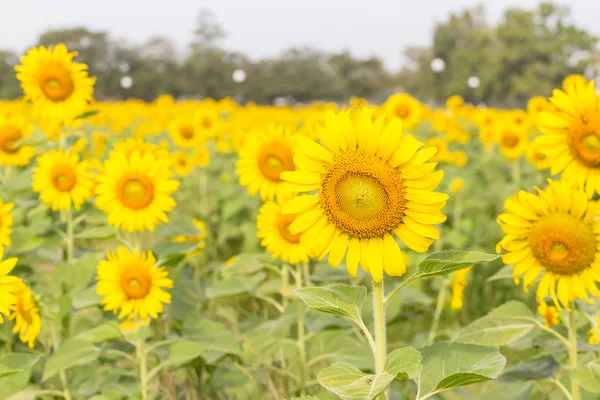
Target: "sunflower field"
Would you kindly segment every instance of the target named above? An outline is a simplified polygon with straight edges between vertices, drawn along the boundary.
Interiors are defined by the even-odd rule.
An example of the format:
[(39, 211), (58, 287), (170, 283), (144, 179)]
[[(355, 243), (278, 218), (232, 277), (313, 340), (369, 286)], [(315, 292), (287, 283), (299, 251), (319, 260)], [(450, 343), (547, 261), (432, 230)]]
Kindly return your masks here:
[(532, 97), (526, 110), (484, 108), (452, 95), (442, 107), (423, 104), (405, 92), (390, 96), (382, 105), (353, 97), (348, 104), (318, 103), (276, 107), (237, 103), (234, 99), (177, 101), (165, 94), (149, 104), (136, 100), (108, 103), (94, 102), (94, 79), (64, 44), (30, 49), (15, 68), (24, 95), (21, 100), (0, 103), (0, 399), (22, 400), (215, 399), (249, 400), (544, 399), (597, 399), (600, 395), (600, 314), (596, 302), (600, 295), (600, 103), (594, 83), (579, 75), (568, 76), (549, 98)]

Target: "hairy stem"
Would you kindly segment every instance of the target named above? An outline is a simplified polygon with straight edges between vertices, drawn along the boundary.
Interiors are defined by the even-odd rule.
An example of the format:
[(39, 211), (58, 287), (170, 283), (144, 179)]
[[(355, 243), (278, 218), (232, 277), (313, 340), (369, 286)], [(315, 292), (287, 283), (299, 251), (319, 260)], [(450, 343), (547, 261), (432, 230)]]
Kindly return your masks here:
[[(376, 374), (378, 375), (383, 373), (385, 367), (386, 357), (386, 324), (384, 298), (384, 291), (383, 278), (382, 281), (378, 282), (373, 281), (373, 297), (374, 317), (375, 339), (375, 366)], [(378, 396), (378, 400), (385, 400), (387, 397), (386, 393), (383, 393)]]
[[(569, 355), (570, 369), (571, 371), (577, 368), (578, 363), (577, 360), (577, 339), (575, 309), (568, 313), (569, 316), (568, 321), (568, 330), (570, 346), (569, 351)], [(575, 380), (571, 378), (571, 394), (573, 400), (579, 400), (579, 386)]]

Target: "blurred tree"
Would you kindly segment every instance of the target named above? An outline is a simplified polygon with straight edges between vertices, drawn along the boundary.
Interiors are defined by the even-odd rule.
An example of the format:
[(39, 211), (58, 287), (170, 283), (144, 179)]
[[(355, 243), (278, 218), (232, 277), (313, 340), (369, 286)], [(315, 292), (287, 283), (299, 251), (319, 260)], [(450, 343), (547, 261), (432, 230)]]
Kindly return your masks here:
[(22, 95), (21, 89), (14, 70), (14, 65), (16, 65), (18, 61), (17, 56), (13, 53), (0, 50), (0, 99), (14, 99)]

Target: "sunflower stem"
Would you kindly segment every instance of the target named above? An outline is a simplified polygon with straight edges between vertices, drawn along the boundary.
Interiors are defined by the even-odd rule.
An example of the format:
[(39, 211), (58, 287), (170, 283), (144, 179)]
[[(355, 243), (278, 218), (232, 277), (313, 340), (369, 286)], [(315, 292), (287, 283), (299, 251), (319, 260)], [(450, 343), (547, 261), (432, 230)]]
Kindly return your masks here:
[[(384, 299), (384, 288), (383, 279), (379, 282), (373, 281), (373, 296), (374, 318), (375, 344), (375, 367), (376, 375), (380, 375), (384, 372), (386, 359), (386, 323)], [(378, 396), (377, 400), (383, 400), (387, 399), (387, 394), (384, 392)]]
[(286, 295), (289, 289), (289, 266), (287, 263), (283, 263), (281, 271), (282, 283), (282, 303), (283, 307), (287, 309), (287, 308), (289, 301), (288, 297)]
[(449, 281), (445, 279), (440, 289), (438, 296), (437, 302), (431, 327), (429, 332), (428, 339), (428, 343), (433, 343), (436, 336), (444, 304), (447, 291), (448, 283)]
[(140, 391), (142, 400), (148, 400), (148, 391), (147, 387), (148, 381), (148, 375), (146, 361), (146, 354), (144, 348), (144, 339), (139, 339), (136, 347), (137, 353), (137, 359), (139, 367)]
[[(569, 349), (569, 354), (570, 370), (572, 371), (577, 368), (578, 363), (577, 360), (577, 339), (575, 309), (568, 313), (568, 330), (570, 346)], [(571, 378), (571, 394), (573, 400), (579, 400), (579, 387), (576, 381)]]
[(518, 160), (514, 160), (511, 165), (512, 169), (512, 181), (515, 186), (517, 191), (519, 190), (520, 186), (521, 175), (520, 166), (520, 161)]
[[(59, 371), (59, 376), (63, 390), (62, 391), (63, 397), (67, 400), (72, 400), (68, 387), (68, 383), (66, 377), (65, 371), (61, 368)], [(52, 341), (54, 352), (58, 351), (60, 343), (56, 330), (56, 326), (52, 324), (51, 333)]]
[(72, 210), (70, 206), (66, 211), (66, 244), (65, 242), (66, 248), (66, 254), (67, 262), (69, 263), (73, 262), (74, 254), (74, 223), (73, 219)]
[[(306, 386), (307, 370), (306, 363), (307, 361), (306, 356), (304, 319), (305, 315), (304, 307), (302, 302), (299, 302), (298, 307), (297, 332), (297, 343), (299, 351), (300, 361), (300, 395), (306, 395)], [(302, 270), (299, 269), (296, 278), (296, 288), (303, 288), (303, 275)]]

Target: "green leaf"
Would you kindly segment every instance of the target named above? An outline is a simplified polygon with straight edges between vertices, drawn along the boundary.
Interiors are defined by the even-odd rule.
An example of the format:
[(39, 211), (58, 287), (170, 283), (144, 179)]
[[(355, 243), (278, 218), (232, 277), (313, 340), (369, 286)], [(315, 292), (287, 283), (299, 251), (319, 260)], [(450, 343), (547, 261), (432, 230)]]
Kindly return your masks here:
[[(25, 390), (30, 380), (31, 376), (31, 367), (24, 370), (13, 375), (10, 375), (0, 379), (0, 399), (10, 399), (12, 400), (12, 396), (15, 396), (17, 400), (22, 393), (27, 391)], [(35, 400), (35, 398), (30, 397), (26, 397), (26, 392), (23, 396), (23, 400)]]
[(418, 350), (423, 354), (423, 368), (418, 381), (420, 398), (427, 397), (432, 394), (448, 389), (472, 384), (489, 380), (497, 377), (502, 370), (506, 362), (505, 357), (500, 354), (498, 348), (470, 344), (449, 342), (439, 342)]
[(514, 279), (513, 274), (514, 266), (510, 265), (506, 265), (501, 268), (495, 273), (493, 275), (486, 279), (486, 282), (489, 282), (497, 280), (503, 280), (508, 279), (512, 280)]
[(0, 378), (8, 376), (13, 375), (26, 369), (34, 365), (40, 360), (41, 354), (37, 353), (10, 353), (6, 354), (0, 355)]
[(526, 335), (536, 327), (536, 320), (534, 315), (527, 305), (518, 301), (510, 301), (493, 310), (485, 316), (473, 322), (462, 329), (453, 340), (464, 343), (469, 343), (493, 346), (503, 346), (520, 339)]
[(102, 296), (97, 294), (95, 285), (90, 287), (76, 292), (72, 296), (72, 304), (73, 308), (77, 309), (81, 309), (93, 306), (95, 306), (102, 300)]
[(97, 114), (101, 111), (98, 110), (89, 110), (76, 117), (75, 119), (84, 119)]
[(114, 227), (110, 226), (98, 226), (94, 227), (91, 227), (83, 230), (74, 235), (75, 238), (80, 239), (105, 239), (110, 238), (116, 236), (116, 231)]
[(88, 365), (98, 358), (100, 350), (92, 344), (90, 342), (78, 339), (71, 339), (64, 342), (63, 344), (46, 362), (42, 380), (44, 382), (51, 378), (59, 372), (59, 370), (64, 370), (79, 365)]
[(212, 299), (216, 298), (233, 296), (250, 293), (254, 292), (260, 283), (265, 279), (266, 275), (262, 272), (250, 277), (246, 276), (236, 276), (220, 281), (215, 282), (214, 284), (206, 289), (206, 297)]
[(14, 144), (15, 148), (23, 146), (35, 146), (35, 145), (48, 142), (48, 137), (43, 131), (39, 130), (34, 130), (31, 135), (25, 138), (19, 140)]
[(598, 361), (594, 361), (587, 364), (583, 366), (577, 368), (570, 372), (570, 377), (574, 380), (586, 390), (592, 393), (600, 393), (600, 364)]
[(3, 191), (12, 192), (17, 192), (27, 190), (31, 190), (33, 170), (31, 169), (27, 169), (23, 171), (12, 175), (3, 183), (2, 188)]
[(177, 342), (171, 345), (169, 349), (169, 354), (166, 360), (162, 362), (163, 367), (170, 366), (179, 366), (186, 364), (203, 355), (204, 351), (208, 348), (207, 344), (188, 341), (180, 341), (182, 342)]
[(204, 319), (205, 320), (192, 320), (184, 325), (184, 332), (185, 338), (188, 338), (198, 343), (205, 344), (207, 347), (203, 354), (203, 358), (209, 363), (213, 363), (226, 354), (233, 354), (241, 356), (242, 352), (241, 348), (235, 337), (230, 330), (218, 322)]
[(559, 369), (560, 365), (553, 356), (547, 355), (512, 366), (506, 369), (499, 378), (499, 380), (508, 382), (515, 381), (521, 381), (534, 380), (553, 377)]
[(110, 321), (98, 326), (94, 327), (90, 329), (79, 333), (75, 338), (79, 340), (91, 342), (102, 342), (110, 340), (118, 339), (122, 336), (119, 328), (119, 324), (115, 321)]
[(499, 255), (489, 254), (481, 252), (473, 252), (454, 250), (449, 250), (432, 254), (423, 260), (419, 265), (416, 278), (419, 278), (446, 274), (475, 265), (480, 263), (493, 261), (500, 257)]
[(533, 387), (534, 387), (535, 383), (530, 381), (531, 382), (523, 382), (507, 384), (493, 384), (488, 392), (478, 395), (477, 400), (522, 400), (530, 397), (526, 397)]
[(364, 286), (351, 286), (343, 284), (335, 284), (324, 287), (311, 287), (295, 289), (295, 293), (311, 308), (327, 313), (346, 317), (358, 323), (362, 323), (361, 314), (361, 310), (367, 291)]
[(160, 242), (153, 246), (152, 250), (155, 255), (160, 258), (164, 258), (171, 257), (177, 255), (184, 255), (190, 253), (195, 250), (200, 246), (200, 242), (174, 242), (168, 241), (166, 242)]
[(57, 265), (53, 273), (53, 277), (58, 284), (68, 290), (79, 289), (86, 288), (95, 275), (98, 262), (97, 256), (93, 253), (88, 253), (70, 263), (64, 262)]
[(313, 396), (305, 395), (305, 396), (290, 398), (286, 400), (320, 400), (317, 397)]
[(397, 379), (409, 379), (414, 380), (420, 375), (422, 368), (421, 362), (423, 357), (417, 349), (411, 347), (407, 347), (394, 350), (387, 356), (384, 370), (384, 374), (388, 374)]
[(393, 381), (394, 377), (388, 374), (382, 374), (378, 376), (371, 374), (365, 374), (353, 365), (346, 363), (335, 363), (330, 366), (320, 371), (317, 376), (319, 384), (340, 397), (344, 400), (372, 400), (385, 390), (389, 384)]

